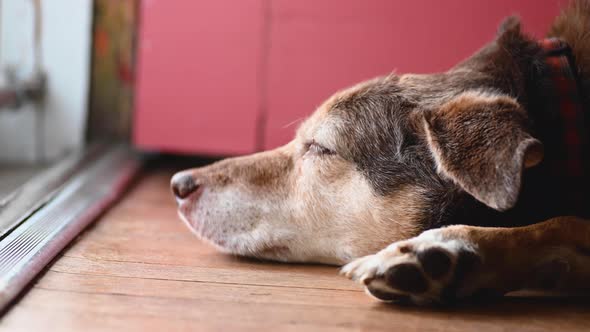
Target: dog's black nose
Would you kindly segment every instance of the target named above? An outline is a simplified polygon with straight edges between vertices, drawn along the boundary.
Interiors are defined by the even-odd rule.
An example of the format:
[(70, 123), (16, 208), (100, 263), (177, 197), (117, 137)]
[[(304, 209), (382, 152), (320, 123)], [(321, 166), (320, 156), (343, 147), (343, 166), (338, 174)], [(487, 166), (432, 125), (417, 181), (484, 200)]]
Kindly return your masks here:
[(189, 195), (197, 190), (199, 186), (196, 183), (194, 179), (191, 175), (181, 174), (176, 174), (171, 181), (171, 187), (174, 194), (177, 198), (183, 199), (189, 196)]

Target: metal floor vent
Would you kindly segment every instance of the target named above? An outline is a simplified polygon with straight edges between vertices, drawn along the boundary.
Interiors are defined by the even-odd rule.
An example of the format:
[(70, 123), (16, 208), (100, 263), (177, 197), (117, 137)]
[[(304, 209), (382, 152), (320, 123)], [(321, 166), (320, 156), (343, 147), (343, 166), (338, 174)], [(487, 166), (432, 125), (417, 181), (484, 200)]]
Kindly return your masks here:
[(104, 152), (94, 161), (88, 163), (66, 181), (58, 192), (47, 202), (0, 241), (0, 309), (6, 307), (41, 270), (92, 221), (120, 196), (141, 166), (140, 158), (129, 149), (125, 147), (115, 147)]

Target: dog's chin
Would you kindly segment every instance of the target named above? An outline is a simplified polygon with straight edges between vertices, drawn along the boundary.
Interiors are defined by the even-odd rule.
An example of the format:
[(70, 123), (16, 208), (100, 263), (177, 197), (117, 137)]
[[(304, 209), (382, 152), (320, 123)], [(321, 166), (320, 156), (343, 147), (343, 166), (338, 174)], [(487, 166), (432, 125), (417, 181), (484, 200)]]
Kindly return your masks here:
[[(211, 245), (221, 252), (228, 254), (255, 258), (267, 260), (281, 261), (286, 262), (290, 261), (290, 249), (287, 244), (277, 240), (271, 241), (254, 230), (247, 232), (231, 232), (232, 227), (223, 227), (225, 223), (233, 224), (232, 222), (216, 220), (212, 218), (205, 219), (204, 217), (198, 218), (191, 217), (192, 211), (191, 206), (191, 202), (185, 201), (180, 201), (178, 209), (178, 216), (189, 229), (194, 234), (201, 240)], [(207, 215), (207, 213), (200, 211), (199, 215)]]
[(197, 236), (198, 239), (211, 245), (221, 252), (229, 254), (242, 255), (237, 249), (230, 245), (231, 241), (228, 237), (220, 236), (214, 233), (208, 232), (203, 226), (207, 220), (200, 220), (200, 221), (189, 219), (182, 210), (180, 207), (178, 210), (178, 216), (193, 234)]

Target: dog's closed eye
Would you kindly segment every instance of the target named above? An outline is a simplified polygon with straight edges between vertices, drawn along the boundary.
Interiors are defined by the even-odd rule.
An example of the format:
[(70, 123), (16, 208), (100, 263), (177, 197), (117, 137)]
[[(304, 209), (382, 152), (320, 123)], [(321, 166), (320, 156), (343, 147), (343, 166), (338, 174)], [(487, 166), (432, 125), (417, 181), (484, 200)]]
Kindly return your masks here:
[(309, 141), (311, 142), (306, 143), (306, 150), (305, 154), (317, 155), (320, 156), (333, 155), (337, 154), (332, 150), (314, 141)]

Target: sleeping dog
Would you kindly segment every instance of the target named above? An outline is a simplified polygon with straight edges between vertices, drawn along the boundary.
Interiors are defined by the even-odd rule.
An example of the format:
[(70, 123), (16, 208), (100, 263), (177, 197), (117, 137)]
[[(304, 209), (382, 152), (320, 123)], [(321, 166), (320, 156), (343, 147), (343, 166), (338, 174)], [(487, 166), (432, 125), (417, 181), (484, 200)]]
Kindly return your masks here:
[(225, 252), (287, 262), (314, 262), (345, 265), (341, 274), (361, 283), (371, 295), (384, 301), (408, 301), (421, 304), (459, 300), (484, 295), (498, 295), (525, 288), (565, 291), (582, 291), (590, 289), (590, 221), (582, 219), (590, 217), (590, 111), (590, 0), (575, 0), (554, 22), (547, 39), (537, 41), (522, 33), (518, 18), (505, 19), (496, 39), (447, 72), (425, 75), (390, 75), (370, 80), (333, 94), (301, 125), (291, 143), (274, 150), (226, 160), (204, 167), (180, 172), (170, 181), (179, 205), (179, 215), (192, 231)]

